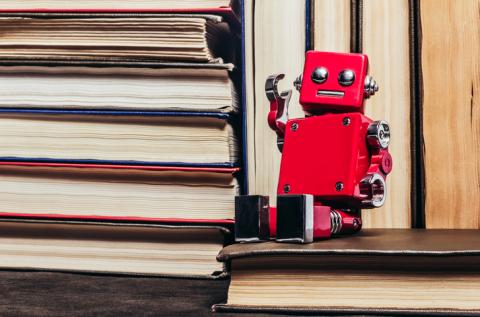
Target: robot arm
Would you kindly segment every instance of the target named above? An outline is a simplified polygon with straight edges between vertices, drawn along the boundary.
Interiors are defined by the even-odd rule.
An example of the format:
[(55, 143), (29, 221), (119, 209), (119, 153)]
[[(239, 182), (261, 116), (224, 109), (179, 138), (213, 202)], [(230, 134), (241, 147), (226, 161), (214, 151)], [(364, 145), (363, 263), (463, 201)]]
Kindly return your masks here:
[(279, 81), (284, 78), (284, 74), (276, 74), (268, 77), (265, 84), (265, 89), (267, 98), (270, 103), (270, 110), (268, 116), (268, 123), (271, 129), (275, 131), (277, 135), (277, 144), (280, 151), (282, 151), (284, 139), (285, 131), (285, 127), (288, 120), (288, 108), (291, 97), (292, 91), (290, 90), (284, 91), (279, 94), (277, 86)]

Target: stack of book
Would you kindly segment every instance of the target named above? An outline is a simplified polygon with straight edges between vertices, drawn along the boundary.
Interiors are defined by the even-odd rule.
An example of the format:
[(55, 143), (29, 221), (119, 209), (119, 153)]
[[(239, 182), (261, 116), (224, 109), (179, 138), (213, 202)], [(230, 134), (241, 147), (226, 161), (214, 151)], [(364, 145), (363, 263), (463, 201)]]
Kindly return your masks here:
[(236, 13), (237, 4), (226, 0), (160, 1), (84, 1), (80, 3), (54, 0), (44, 1), (26, 0), (0, 4), (0, 125), (0, 176), (0, 249), (1, 267), (50, 270), (74, 270), (124, 273), (218, 277), (225, 275), (224, 266), (214, 258), (228, 239), (228, 226), (233, 223), (234, 196), (240, 193), (242, 185), (242, 133), (240, 21)]

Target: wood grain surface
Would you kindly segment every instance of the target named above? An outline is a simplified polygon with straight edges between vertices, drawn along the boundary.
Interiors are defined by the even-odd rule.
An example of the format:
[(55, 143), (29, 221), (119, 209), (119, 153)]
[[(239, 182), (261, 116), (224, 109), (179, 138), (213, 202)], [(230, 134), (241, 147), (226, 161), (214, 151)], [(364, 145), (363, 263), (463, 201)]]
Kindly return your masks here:
[(480, 228), (480, 0), (449, 1), (445, 0), (421, 0), (420, 8), (422, 36), (421, 63), (423, 82), (423, 123), (425, 182), (425, 215), (427, 228)]

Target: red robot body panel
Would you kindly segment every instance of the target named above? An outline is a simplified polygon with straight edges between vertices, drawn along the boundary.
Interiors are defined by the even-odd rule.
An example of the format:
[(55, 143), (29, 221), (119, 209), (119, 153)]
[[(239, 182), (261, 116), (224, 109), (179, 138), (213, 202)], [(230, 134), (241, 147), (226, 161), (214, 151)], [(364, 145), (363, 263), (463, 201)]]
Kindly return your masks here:
[(367, 145), (365, 140), (368, 124), (372, 121), (358, 113), (348, 113), (346, 114), (329, 114), (321, 116), (314, 116), (306, 118), (289, 120), (285, 133), (285, 140), (282, 155), (278, 188), (278, 194), (299, 194), (303, 193), (313, 195), (320, 200), (341, 200), (354, 195), (355, 187), (359, 177), (363, 177), (369, 168), (369, 161)]

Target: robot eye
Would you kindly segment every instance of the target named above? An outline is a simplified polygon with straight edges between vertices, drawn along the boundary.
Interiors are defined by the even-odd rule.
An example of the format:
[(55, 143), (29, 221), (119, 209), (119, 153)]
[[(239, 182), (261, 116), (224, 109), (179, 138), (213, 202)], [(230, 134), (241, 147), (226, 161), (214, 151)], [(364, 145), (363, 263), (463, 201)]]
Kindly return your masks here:
[(343, 86), (348, 86), (352, 85), (355, 79), (355, 72), (349, 69), (345, 69), (339, 73), (338, 80), (339, 84)]
[(328, 77), (328, 72), (326, 68), (324, 67), (320, 67), (315, 69), (314, 70), (312, 73), (311, 78), (313, 82), (320, 84), (326, 81)]

